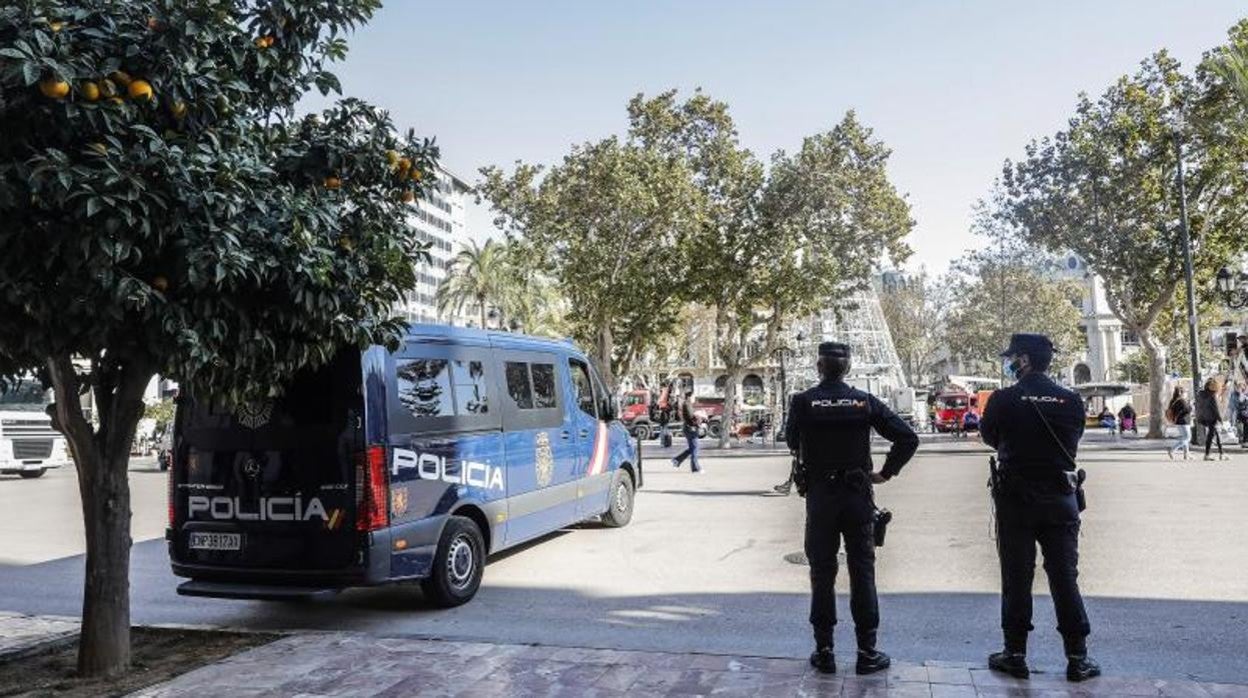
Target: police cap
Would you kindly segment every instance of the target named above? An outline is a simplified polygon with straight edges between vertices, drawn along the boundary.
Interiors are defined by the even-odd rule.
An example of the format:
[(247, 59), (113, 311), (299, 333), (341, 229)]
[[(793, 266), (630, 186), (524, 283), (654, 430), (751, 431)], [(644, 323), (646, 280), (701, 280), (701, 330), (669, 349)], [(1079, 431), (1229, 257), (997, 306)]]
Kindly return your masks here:
[(1011, 336), (1009, 346), (1000, 354), (1003, 357), (1025, 354), (1031, 356), (1051, 356), (1054, 350), (1053, 344), (1047, 336), (1040, 334), (1016, 333)]
[(819, 357), (846, 359), (850, 359), (850, 348), (847, 344), (835, 342), (821, 342), (818, 348), (818, 353)]

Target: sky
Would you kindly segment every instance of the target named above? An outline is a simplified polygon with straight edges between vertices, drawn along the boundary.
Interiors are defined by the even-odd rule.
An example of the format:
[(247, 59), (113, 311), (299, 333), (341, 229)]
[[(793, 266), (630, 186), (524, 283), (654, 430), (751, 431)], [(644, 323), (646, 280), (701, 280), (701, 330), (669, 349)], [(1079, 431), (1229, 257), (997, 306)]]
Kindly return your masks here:
[[(1029, 140), (1056, 132), (1065, 124), (1081, 91), (1097, 94), (1151, 53), (1164, 47), (1191, 69), (1204, 51), (1224, 41), (1229, 27), (1248, 13), (1244, 0), (1120, 0), (1027, 2), (935, 0), (836, 2), (701, 0), (563, 1), (389, 0), (372, 22), (349, 37), (351, 53), (336, 69), (346, 93), (389, 109), (398, 127), (436, 138), (444, 166), (474, 184), (481, 166), (558, 162), (572, 145), (625, 131), (625, 104), (634, 94), (700, 88), (729, 104), (744, 145), (765, 161), (776, 149), (797, 150), (803, 137), (831, 129), (850, 108), (891, 148), (890, 178), (909, 199), (916, 225), (908, 241), (915, 253), (905, 266), (939, 272), (977, 242), (968, 230), (973, 202), (987, 194), (1006, 157), (1018, 157)], [(477, 238), (493, 234), (489, 209), (472, 207), (468, 224)]]

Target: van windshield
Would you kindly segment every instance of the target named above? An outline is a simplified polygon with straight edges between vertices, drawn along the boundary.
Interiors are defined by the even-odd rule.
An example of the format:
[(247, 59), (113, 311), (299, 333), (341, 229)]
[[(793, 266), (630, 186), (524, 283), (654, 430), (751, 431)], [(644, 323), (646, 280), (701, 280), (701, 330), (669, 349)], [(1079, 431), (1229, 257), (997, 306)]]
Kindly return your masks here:
[(0, 390), (0, 410), (7, 411), (20, 411), (43, 412), (45, 407), (52, 403), (52, 391), (44, 389), (39, 382), (29, 379), (22, 379), (1, 389)]

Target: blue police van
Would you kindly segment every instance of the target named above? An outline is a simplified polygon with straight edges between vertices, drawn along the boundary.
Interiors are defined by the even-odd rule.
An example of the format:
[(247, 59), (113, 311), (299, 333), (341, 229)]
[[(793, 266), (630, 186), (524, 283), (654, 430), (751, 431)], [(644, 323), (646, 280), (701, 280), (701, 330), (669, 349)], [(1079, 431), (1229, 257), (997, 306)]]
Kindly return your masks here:
[(191, 579), (178, 587), (180, 595), (230, 598), (290, 598), (361, 586), (418, 580), (429, 602), (446, 608), (470, 601), (479, 587), (487, 556), (582, 521), (598, 518), (608, 527), (628, 524), (642, 475), (638, 450), (617, 418), (618, 407), (590, 361), (569, 342), (445, 326), (416, 325), (394, 353), (380, 347), (342, 352), (326, 366), (297, 375), (274, 402), (228, 409), (213, 400), (184, 394), (178, 403), (170, 478), (168, 546), (174, 574)]

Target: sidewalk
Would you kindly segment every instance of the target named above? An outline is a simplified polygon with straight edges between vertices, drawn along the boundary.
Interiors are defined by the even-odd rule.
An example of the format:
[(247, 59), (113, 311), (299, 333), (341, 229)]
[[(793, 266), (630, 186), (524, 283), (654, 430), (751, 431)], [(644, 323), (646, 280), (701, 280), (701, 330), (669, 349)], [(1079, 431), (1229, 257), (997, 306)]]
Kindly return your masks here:
[(36, 616), (0, 611), (0, 661), (22, 656), (62, 641), (68, 641), (76, 637), (79, 627), (79, 619), (59, 616)]
[[(803, 660), (697, 654), (685, 654), (378, 637), (340, 633), (296, 634), (183, 675), (167, 683), (131, 695), (149, 698), (218, 696), (509, 696), (678, 696), (701, 695), (746, 696), (872, 696), (946, 698), (985, 696), (1248, 696), (1248, 685), (1103, 677), (1080, 684), (1069, 684), (1062, 675), (1037, 674), (1029, 681), (1013, 680), (975, 666), (951, 663), (897, 664), (887, 672), (866, 677), (854, 676), (851, 664), (840, 665), (836, 676), (818, 674)], [(842, 660), (852, 660), (852, 653), (842, 652)]]

